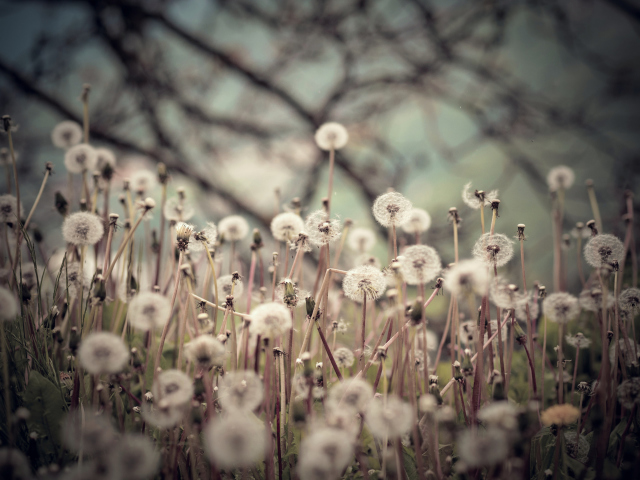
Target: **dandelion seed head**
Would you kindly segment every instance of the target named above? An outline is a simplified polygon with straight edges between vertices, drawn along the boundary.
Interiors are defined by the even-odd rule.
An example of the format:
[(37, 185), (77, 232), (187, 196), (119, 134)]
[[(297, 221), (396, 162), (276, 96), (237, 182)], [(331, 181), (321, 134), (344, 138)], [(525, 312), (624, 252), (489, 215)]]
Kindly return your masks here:
[(478, 419), (488, 428), (496, 428), (504, 431), (511, 432), (515, 431), (518, 427), (518, 416), (520, 412), (518, 408), (507, 401), (498, 401), (487, 405), (480, 409), (478, 413)]
[(152, 391), (155, 401), (159, 402), (163, 401), (165, 405), (172, 407), (184, 405), (190, 402), (194, 394), (194, 387), (192, 379), (186, 374), (180, 370), (175, 369), (171, 369), (160, 372), (153, 384)]
[(469, 207), (476, 210), (486, 206), (490, 206), (492, 202), (498, 198), (498, 190), (494, 190), (489, 192), (480, 191), (476, 190), (472, 191), (471, 181), (463, 187), (462, 196), (463, 202)]
[(561, 324), (566, 324), (577, 317), (580, 313), (580, 306), (577, 298), (572, 295), (565, 292), (558, 292), (548, 295), (543, 302), (543, 311), (549, 320)]
[(473, 293), (484, 295), (489, 287), (490, 279), (487, 270), (486, 265), (477, 260), (462, 260), (445, 271), (444, 276), (444, 286), (449, 289), (453, 295), (460, 296), (467, 295)]
[(515, 309), (517, 304), (522, 298), (518, 292), (518, 288), (514, 285), (509, 283), (507, 280), (500, 276), (491, 280), (489, 291), (490, 298), (496, 306), (502, 309)]
[(621, 405), (630, 411), (636, 405), (640, 404), (640, 377), (631, 377), (621, 382), (617, 389), (617, 398)]
[(547, 176), (547, 183), (549, 187), (550, 191), (556, 191), (560, 189), (569, 189), (573, 184), (575, 180), (575, 176), (574, 171), (570, 168), (564, 165), (560, 165), (551, 169)]
[(426, 245), (413, 245), (404, 250), (402, 256), (398, 259), (400, 264), (400, 271), (403, 277), (404, 281), (410, 285), (416, 285), (428, 283), (436, 277), (442, 269), (441, 259), (435, 249)]
[(102, 374), (116, 374), (122, 372), (128, 363), (130, 354), (128, 348), (119, 336), (111, 333), (102, 331), (104, 332), (93, 332), (89, 334), (81, 341), (78, 353), (78, 360), (82, 366), (88, 373), (97, 375)]
[(163, 214), (166, 219), (170, 221), (181, 222), (185, 222), (191, 219), (195, 214), (195, 210), (189, 201), (183, 200), (178, 197), (170, 197), (165, 203), (163, 210)]
[(301, 465), (299, 469), (302, 478), (308, 478), (303, 473), (306, 461), (308, 460), (321, 462), (331, 467), (329, 470), (329, 476), (324, 478), (338, 478), (343, 470), (349, 465), (354, 453), (354, 449), (352, 441), (339, 430), (332, 428), (325, 427), (319, 428), (310, 433), (302, 442), (300, 448), (300, 461)]
[(264, 427), (258, 420), (245, 417), (239, 413), (235, 413), (226, 417), (218, 416), (207, 424), (203, 431), (205, 446), (205, 452), (208, 458), (220, 468), (225, 469), (231, 469), (247, 467), (251, 466), (264, 457), (265, 449), (265, 442)]
[(428, 212), (423, 209), (417, 208), (412, 208), (409, 212), (407, 221), (402, 225), (402, 229), (407, 233), (411, 234), (422, 233), (426, 231), (430, 228), (431, 224), (431, 217)]
[(633, 318), (640, 312), (640, 289), (636, 288), (629, 288), (622, 291), (619, 297), (619, 305), (621, 310), (628, 314)]
[(139, 330), (146, 331), (164, 327), (171, 313), (171, 306), (168, 298), (158, 293), (150, 292), (141, 292), (132, 299), (129, 305), (127, 313), (130, 325), (134, 328)]
[(226, 360), (227, 353), (223, 344), (218, 340), (210, 335), (203, 334), (197, 337), (185, 345), (185, 354), (187, 358), (201, 369), (207, 370), (214, 366), (222, 366)]
[(205, 228), (198, 232), (193, 231), (189, 249), (192, 252), (201, 252), (206, 248), (210, 249), (215, 248), (216, 241), (218, 236), (218, 231), (216, 225), (212, 222), (207, 222)]
[(348, 143), (349, 137), (347, 129), (342, 124), (335, 122), (328, 122), (321, 125), (315, 133), (315, 142), (319, 148), (326, 151), (342, 149)]
[(235, 371), (226, 373), (220, 380), (219, 387), (218, 398), (223, 408), (228, 411), (235, 411), (239, 410), (247, 412), (251, 412), (261, 405), (263, 398), (263, 386), (259, 376), (251, 370)]
[[(364, 253), (357, 256), (354, 260), (354, 266), (361, 266), (365, 265), (373, 267), (377, 269), (377, 270), (381, 270), (382, 266), (378, 258), (374, 256), (367, 253)], [(386, 284), (386, 277), (385, 282)]]
[(527, 321), (527, 312), (526, 308), (529, 307), (529, 317), (532, 319), (536, 319), (539, 314), (539, 304), (534, 298), (533, 294), (531, 293), (525, 295), (521, 295), (516, 302), (515, 309), (515, 315), (518, 320), (523, 321)]
[(291, 314), (288, 308), (282, 304), (274, 302), (269, 302), (258, 306), (251, 311), (251, 316), (252, 320), (250, 326), (250, 330), (264, 339), (274, 339), (286, 333), (292, 326)]
[(376, 235), (371, 229), (359, 227), (351, 230), (347, 238), (347, 243), (350, 249), (356, 252), (363, 253), (368, 252), (375, 246), (376, 240)]
[(575, 422), (580, 415), (580, 411), (577, 408), (570, 404), (559, 404), (550, 407), (541, 413), (541, 420), (544, 426), (548, 426), (552, 425), (563, 426), (569, 425)]
[(309, 215), (305, 221), (305, 232), (308, 234), (310, 243), (317, 246), (322, 246), (330, 243), (338, 239), (341, 234), (341, 228), (340, 221), (335, 218), (328, 218), (326, 212), (323, 210), (317, 210)]
[[(599, 288), (585, 289), (579, 294), (579, 305), (584, 310), (594, 312), (598, 312), (602, 310), (604, 298), (602, 290)], [(608, 308), (613, 306), (615, 301), (613, 295), (607, 295), (607, 306)]]
[(464, 346), (468, 346), (472, 344), (476, 335), (477, 329), (476, 323), (473, 321), (466, 321), (460, 323), (459, 330), (459, 337)]
[(356, 413), (361, 413), (365, 411), (367, 405), (372, 398), (374, 393), (370, 384), (364, 380), (359, 378), (351, 378), (343, 381), (332, 387), (329, 393), (328, 401), (332, 408), (338, 406), (339, 408), (348, 409)]
[(386, 286), (386, 282), (383, 273), (374, 267), (366, 265), (362, 265), (348, 271), (343, 280), (343, 289), (346, 296), (351, 299), (357, 302), (363, 302), (365, 295), (368, 300), (374, 300), (384, 293)]
[(591, 345), (592, 341), (584, 336), (580, 331), (574, 335), (569, 334), (565, 336), (566, 343), (575, 348), (580, 348), (582, 349), (587, 348)]
[(244, 218), (238, 215), (233, 215), (223, 218), (218, 224), (218, 230), (220, 235), (223, 236), (225, 241), (239, 241), (245, 238), (249, 232), (249, 224)]
[(104, 232), (104, 225), (101, 218), (94, 214), (89, 212), (76, 212), (66, 217), (62, 226), (62, 233), (65, 241), (75, 245), (93, 245), (102, 239)]
[[(223, 305), (224, 300), (227, 296), (232, 295), (236, 298), (240, 297), (244, 291), (244, 285), (242, 280), (235, 280), (235, 287), (233, 284), (233, 274), (229, 274), (220, 277), (217, 279), (217, 283), (218, 293), (220, 296), (220, 304)], [(215, 289), (213, 292), (215, 296)]]
[(333, 352), (334, 358), (339, 368), (350, 368), (354, 364), (355, 358), (354, 354), (350, 349), (343, 347), (337, 349)]
[(83, 135), (82, 127), (76, 122), (67, 120), (59, 123), (54, 127), (51, 133), (51, 139), (54, 146), (63, 149), (68, 149), (78, 144), (82, 141)]
[[(627, 348), (627, 339), (621, 338), (619, 341), (619, 353), (621, 361), (628, 367), (638, 364), (640, 359), (640, 343), (635, 342), (633, 338), (628, 338), (628, 344), (629, 348)], [(610, 365), (615, 365), (615, 342), (611, 342), (609, 349), (609, 355)]]
[(18, 302), (16, 298), (13, 293), (8, 289), (0, 285), (0, 305), (2, 305), (2, 308), (0, 308), (0, 322), (8, 321), (12, 321), (16, 319), (20, 312)]
[(375, 218), (383, 227), (402, 226), (410, 217), (410, 213), (412, 209), (412, 203), (400, 193), (396, 192), (388, 192), (377, 197), (373, 204), (372, 211)]
[(296, 239), (300, 232), (304, 231), (304, 222), (300, 216), (291, 212), (285, 212), (277, 215), (272, 219), (270, 227), (274, 239), (283, 242), (290, 242)]
[(158, 183), (158, 178), (157, 174), (145, 168), (140, 168), (131, 175), (129, 179), (129, 183), (131, 190), (137, 193), (144, 194), (150, 192)]
[(118, 465), (121, 473), (123, 480), (142, 480), (154, 477), (157, 474), (160, 467), (160, 454), (155, 448), (153, 443), (147, 436), (140, 434), (127, 434), (119, 437), (114, 448), (109, 454), (109, 463), (113, 465)]
[(169, 429), (174, 427), (181, 423), (185, 418), (187, 407), (183, 405), (177, 406), (172, 406), (165, 403), (167, 402), (158, 402), (162, 404), (162, 406), (157, 404), (152, 407), (148, 404), (144, 404), (141, 410), (143, 419), (149, 424), (157, 428)]
[(460, 456), (460, 462), (467, 468), (472, 469), (492, 466), (501, 463), (508, 457), (510, 448), (509, 449), (508, 437), (500, 430), (494, 428), (490, 428), (486, 430), (465, 430), (458, 438), (457, 450)]
[(492, 266), (501, 267), (510, 261), (514, 255), (513, 244), (512, 240), (504, 234), (494, 234), (486, 233), (477, 240), (473, 248), (472, 255), (478, 260)]
[(15, 196), (9, 194), (0, 195), (0, 222), (5, 223), (17, 224), (18, 218), (22, 218), (23, 213), (22, 205), (19, 213), (18, 210), (17, 200)]
[(410, 404), (403, 401), (394, 395), (387, 396), (386, 404), (380, 399), (375, 399), (369, 403), (366, 414), (367, 420), (372, 434), (377, 438), (383, 439), (400, 437), (411, 430), (414, 422), (414, 413)]
[(616, 236), (609, 234), (599, 234), (590, 238), (584, 248), (584, 257), (588, 264), (595, 268), (599, 268), (604, 266), (613, 264), (616, 261), (621, 262), (624, 252), (624, 245)]
[(78, 174), (86, 171), (93, 172), (96, 168), (98, 157), (95, 149), (88, 144), (81, 143), (71, 147), (65, 152), (64, 163), (66, 168), (69, 173)]
[(77, 409), (69, 412), (62, 421), (61, 437), (63, 444), (72, 451), (76, 453), (82, 451), (86, 454), (91, 455), (106, 451), (114, 445), (117, 439), (116, 432), (107, 416), (99, 414), (90, 409), (84, 410)]

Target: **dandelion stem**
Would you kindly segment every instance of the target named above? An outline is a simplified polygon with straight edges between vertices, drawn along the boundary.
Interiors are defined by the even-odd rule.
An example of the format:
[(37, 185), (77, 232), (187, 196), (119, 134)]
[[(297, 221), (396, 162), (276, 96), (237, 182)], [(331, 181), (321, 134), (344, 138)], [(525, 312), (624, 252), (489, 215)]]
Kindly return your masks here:
[(143, 212), (138, 219), (123, 241), (110, 264), (110, 265), (104, 276), (105, 283), (108, 281), (117, 261), (123, 253), (125, 248), (133, 237), (135, 231), (143, 219), (145, 214), (150, 210), (146, 207)]
[(576, 347), (576, 352), (574, 368), (573, 376), (572, 381), (572, 389), (571, 391), (572, 395), (572, 399), (575, 392), (575, 385), (577, 373), (579, 357), (580, 349), (580, 343), (578, 343)]
[(11, 395), (9, 369), (9, 358), (8, 351), (10, 347), (6, 335), (6, 330), (8, 322), (0, 322), (0, 328), (1, 342), (0, 349), (2, 352), (2, 364), (3, 386), (6, 424), (6, 429), (8, 437), (8, 441), (9, 445), (13, 446), (13, 428), (11, 422)]
[(328, 177), (328, 185), (327, 208), (327, 217), (329, 217), (331, 208), (331, 203), (333, 191), (334, 168), (335, 164), (335, 149), (332, 147), (330, 150), (329, 174)]
[[(167, 196), (167, 187), (166, 182), (162, 182), (161, 189), (161, 210), (159, 236), (159, 240), (158, 251), (156, 259), (156, 265), (154, 281), (154, 285), (160, 285), (160, 278), (163, 250), (164, 241), (165, 235), (165, 222), (164, 209), (166, 204)], [(205, 247), (206, 250), (206, 244)]]
[(564, 377), (563, 354), (563, 329), (564, 325), (560, 322), (558, 326), (559, 331), (558, 348), (558, 376), (557, 374), (558, 382), (558, 403), (563, 405), (564, 389)]
[(593, 181), (588, 180), (586, 184), (587, 190), (588, 195), (592, 211), (597, 228), (599, 232), (603, 232), (602, 218), (601, 217), (597, 200), (594, 187)]
[(48, 179), (51, 173), (51, 169), (47, 168), (45, 172), (43, 180), (37, 196), (32, 207), (30, 212), (24, 224), (23, 228), (26, 232), (30, 221), (37, 207), (41, 198)]

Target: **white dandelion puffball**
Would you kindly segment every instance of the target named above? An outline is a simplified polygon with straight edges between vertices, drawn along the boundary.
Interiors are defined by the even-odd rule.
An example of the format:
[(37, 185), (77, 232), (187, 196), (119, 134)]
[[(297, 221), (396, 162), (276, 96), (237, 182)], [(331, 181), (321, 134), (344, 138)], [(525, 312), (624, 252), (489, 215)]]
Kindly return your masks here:
[(486, 233), (477, 240), (473, 248), (472, 255), (478, 260), (492, 266), (501, 267), (510, 261), (514, 254), (513, 243), (511, 239), (505, 235), (501, 234), (494, 234)]
[(386, 289), (386, 281), (382, 272), (374, 267), (367, 265), (362, 265), (348, 271), (343, 280), (343, 289), (346, 296), (351, 299), (358, 302), (363, 302), (365, 295), (368, 300), (374, 300), (383, 294)]
[(410, 431), (414, 422), (414, 413), (410, 404), (403, 401), (394, 395), (389, 395), (385, 402), (381, 399), (375, 399), (369, 403), (367, 410), (366, 417), (372, 434), (377, 438), (397, 438)]
[(205, 452), (210, 460), (218, 467), (224, 469), (230, 469), (248, 467), (259, 461), (264, 457), (265, 447), (265, 437), (263, 425), (256, 419), (247, 418), (239, 414), (225, 417), (218, 416), (208, 423), (203, 432), (205, 444)]
[(333, 352), (334, 358), (339, 368), (350, 368), (354, 364), (355, 358), (354, 354), (350, 349), (343, 347), (337, 349)]
[(617, 389), (617, 399), (624, 407), (630, 410), (640, 403), (640, 377), (631, 377), (620, 383)]
[(622, 291), (619, 297), (619, 304), (620, 308), (623, 312), (627, 313), (633, 317), (639, 313), (640, 309), (640, 289), (636, 288), (629, 288)]
[[(499, 308), (508, 310), (515, 309), (519, 301), (521, 301), (522, 297), (518, 292), (517, 287), (511, 284), (505, 279), (500, 276), (492, 279), (489, 290), (489, 296), (493, 303)], [(526, 311), (525, 313), (525, 320), (526, 318)]]
[(609, 234), (600, 234), (590, 238), (584, 248), (584, 257), (588, 264), (595, 268), (613, 264), (614, 261), (621, 262), (624, 252), (624, 245), (616, 236)]
[(375, 200), (372, 209), (373, 214), (375, 218), (382, 226), (386, 227), (399, 226), (404, 224), (408, 220), (412, 207), (412, 203), (400, 193), (396, 192), (390, 192), (381, 195)]
[(141, 168), (132, 173), (129, 179), (131, 191), (143, 194), (151, 191), (158, 183), (158, 178), (157, 174), (145, 168)]
[(566, 335), (565, 338), (567, 344), (575, 348), (587, 348), (591, 345), (592, 341), (584, 336), (580, 331), (574, 335)]
[(505, 460), (509, 454), (509, 449), (508, 437), (501, 430), (494, 428), (490, 428), (486, 430), (465, 430), (459, 437), (458, 446), (457, 450), (460, 456), (460, 461), (463, 462), (465, 467), (472, 469), (493, 466)]
[[(635, 363), (637, 364), (640, 359), (640, 343), (635, 342), (633, 338), (629, 338), (627, 343), (627, 339), (621, 338), (619, 341), (619, 353), (622, 364), (623, 362), (627, 367), (631, 367)], [(610, 365), (614, 365), (615, 361), (615, 342), (611, 342), (609, 349), (609, 355)]]
[(547, 183), (551, 191), (555, 191), (561, 189), (569, 189), (573, 184), (575, 180), (575, 176), (574, 171), (570, 168), (566, 166), (561, 165), (551, 169), (547, 176)]
[(402, 225), (402, 229), (407, 233), (411, 234), (422, 233), (426, 231), (430, 228), (431, 224), (431, 217), (428, 212), (423, 209), (418, 208), (414, 208), (410, 210), (407, 221)]
[(539, 304), (534, 298), (533, 294), (529, 293), (528, 295), (521, 295), (517, 301), (515, 308), (515, 314), (516, 318), (520, 321), (527, 321), (527, 305), (529, 308), (529, 318), (533, 320), (534, 319), (538, 318), (539, 312)]
[[(332, 473), (328, 478), (339, 478), (341, 472), (349, 465), (354, 453), (354, 448), (352, 442), (342, 431), (337, 429), (324, 427), (316, 429), (303, 439), (300, 450), (300, 462), (303, 463), (305, 457), (319, 457), (323, 463), (329, 466)], [(306, 480), (306, 476), (300, 476)]]
[(329, 392), (329, 397), (328, 401), (331, 407), (338, 407), (341, 409), (348, 409), (356, 413), (361, 413), (365, 411), (374, 394), (372, 387), (367, 381), (359, 378), (350, 378), (333, 386)]
[(296, 239), (300, 232), (304, 231), (304, 222), (300, 216), (291, 212), (285, 212), (277, 215), (272, 219), (270, 227), (274, 239), (283, 242), (290, 242)]
[(90, 455), (106, 451), (113, 446), (117, 438), (116, 433), (107, 415), (102, 415), (90, 409), (83, 410), (77, 409), (68, 413), (64, 418), (62, 423), (61, 436), (62, 443), (72, 451), (77, 452), (83, 451), (86, 454)]
[(114, 153), (110, 149), (104, 148), (97, 148), (96, 151), (97, 158), (97, 162), (96, 169), (102, 173), (104, 169), (108, 164), (114, 170), (116, 166), (116, 158)]
[(129, 350), (125, 344), (119, 336), (108, 332), (93, 332), (88, 335), (81, 341), (78, 353), (78, 359), (83, 368), (90, 374), (113, 374), (120, 373), (126, 366), (129, 360)]
[(51, 139), (54, 146), (63, 149), (67, 149), (80, 143), (83, 138), (83, 131), (81, 126), (77, 123), (73, 121), (62, 121), (54, 127), (51, 133)]
[(317, 246), (322, 246), (330, 243), (338, 239), (341, 234), (341, 227), (340, 222), (337, 218), (332, 219), (328, 218), (326, 212), (323, 210), (317, 210), (308, 216), (305, 222), (305, 232), (308, 234), (310, 243)]
[(102, 219), (96, 215), (89, 212), (76, 212), (66, 217), (63, 223), (62, 228), (63, 237), (66, 242), (76, 245), (93, 245), (102, 239), (104, 232), (104, 225)]
[(238, 241), (243, 239), (249, 234), (249, 224), (244, 218), (238, 215), (233, 215), (223, 218), (218, 224), (218, 228), (219, 234), (223, 237), (225, 241)]
[(74, 146), (65, 151), (64, 163), (66, 168), (69, 173), (79, 174), (85, 171), (93, 172), (95, 169), (97, 164), (98, 158), (96, 151), (91, 145), (82, 143)]
[(147, 403), (142, 405), (141, 412), (143, 419), (149, 424), (158, 428), (168, 429), (176, 426), (184, 420), (188, 409), (184, 406), (176, 406), (164, 405), (161, 407), (154, 405), (152, 409), (151, 404)]
[(476, 210), (482, 207), (489, 206), (493, 201), (497, 199), (498, 195), (498, 190), (493, 190), (489, 192), (484, 192), (476, 190), (471, 191), (471, 181), (464, 186), (462, 193), (462, 198), (464, 203), (469, 207)]
[(376, 241), (376, 235), (370, 228), (354, 228), (349, 234), (347, 238), (347, 243), (350, 249), (356, 252), (363, 253), (369, 252), (375, 245)]
[[(367, 253), (362, 254), (357, 256), (354, 260), (354, 265), (357, 266), (366, 265), (371, 266), (381, 271), (382, 266), (378, 258), (374, 256)], [(385, 280), (386, 283), (386, 277)]]
[(139, 330), (146, 331), (156, 328), (162, 328), (168, 320), (171, 313), (171, 306), (168, 298), (158, 293), (150, 292), (141, 292), (131, 300), (127, 314), (129, 320), (129, 324), (134, 328)]
[(445, 271), (444, 276), (444, 285), (452, 294), (457, 296), (466, 295), (473, 293), (480, 295), (485, 295), (489, 287), (490, 279), (487, 270), (486, 265), (477, 260), (463, 260)]
[(251, 318), (250, 329), (254, 334), (259, 335), (263, 338), (274, 339), (286, 333), (292, 326), (291, 313), (289, 309), (281, 303), (273, 302), (269, 302), (258, 306), (251, 311)]
[(113, 450), (109, 454), (110, 464), (119, 465), (123, 480), (143, 480), (154, 477), (157, 474), (160, 467), (160, 454), (155, 448), (154, 444), (147, 436), (140, 434), (125, 434), (119, 438)]
[[(243, 282), (240, 280), (236, 280), (235, 287), (233, 284), (233, 274), (230, 274), (219, 277), (217, 280), (218, 293), (220, 297), (220, 303), (222, 306), (227, 296), (232, 295), (237, 299), (241, 296), (244, 290)], [(215, 297), (215, 291), (212, 287), (212, 291)], [(233, 294), (231, 293), (233, 288)]]
[(22, 217), (23, 213), (22, 204), (18, 214), (18, 209), (17, 200), (15, 196), (9, 194), (0, 195), (0, 222), (5, 223), (9, 223), (13, 224), (17, 223), (18, 217)]
[(344, 126), (336, 122), (328, 122), (320, 126), (314, 135), (315, 141), (319, 148), (326, 151), (332, 150), (339, 150), (346, 146), (349, 139), (348, 131)]
[[(579, 296), (579, 304), (582, 309), (587, 311), (596, 312), (602, 311), (604, 299), (604, 296), (600, 288), (595, 288), (591, 289), (582, 290)], [(613, 307), (615, 303), (615, 298), (613, 294), (609, 294), (607, 297), (607, 308)]]
[(212, 222), (207, 222), (205, 228), (198, 232), (194, 231), (191, 236), (191, 240), (189, 246), (189, 252), (199, 252), (204, 251), (205, 247), (211, 249), (215, 247), (218, 235), (218, 231), (216, 225)]
[(543, 311), (547, 318), (551, 321), (562, 324), (566, 324), (577, 317), (580, 313), (580, 306), (577, 298), (574, 296), (565, 292), (557, 292), (549, 295), (543, 300)]
[(234, 411), (239, 410), (249, 412), (253, 411), (261, 405), (264, 395), (262, 382), (259, 376), (252, 370), (244, 371), (230, 371), (220, 378), (219, 385), (218, 398), (221, 404), (222, 408), (228, 411)]
[(6, 447), (2, 447), (0, 450), (0, 474), (2, 474), (2, 478), (8, 480), (30, 480), (35, 478), (32, 473), (29, 460), (27, 458), (20, 450)]
[(161, 372), (153, 383), (152, 390), (154, 400), (158, 405), (169, 406), (177, 406), (184, 405), (191, 401), (194, 394), (194, 387), (192, 379), (186, 374), (180, 370), (174, 369), (169, 369)]
[(223, 344), (211, 335), (204, 334), (197, 337), (185, 345), (185, 356), (200, 368), (207, 370), (213, 366), (221, 366), (226, 361), (227, 353)]
[(8, 289), (4, 287), (0, 286), (0, 305), (2, 305), (2, 308), (0, 308), (0, 321), (14, 321), (19, 313), (19, 307), (18, 302), (16, 298), (12, 292)]
[(415, 285), (424, 284), (431, 281), (439, 274), (442, 269), (441, 260), (436, 250), (430, 246), (422, 245), (414, 245), (405, 249), (402, 254), (398, 259), (400, 266), (400, 271), (405, 282), (410, 285)]
[(185, 200), (183, 200), (178, 197), (170, 197), (165, 203), (163, 214), (168, 221), (185, 222), (191, 219), (195, 214), (195, 210), (191, 204)]

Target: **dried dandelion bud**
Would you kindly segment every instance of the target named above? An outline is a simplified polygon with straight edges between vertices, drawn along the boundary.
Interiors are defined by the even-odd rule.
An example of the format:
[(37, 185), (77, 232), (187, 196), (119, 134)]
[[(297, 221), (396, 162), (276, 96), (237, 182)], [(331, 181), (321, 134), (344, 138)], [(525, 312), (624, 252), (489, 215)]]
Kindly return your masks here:
[(68, 216), (64, 221), (62, 227), (63, 236), (66, 242), (76, 245), (93, 245), (103, 238), (104, 232), (104, 226), (101, 218), (89, 212), (77, 212)]
[(480, 190), (471, 191), (471, 181), (464, 186), (462, 193), (462, 198), (464, 203), (469, 207), (476, 210), (486, 206), (490, 206), (493, 200), (497, 199), (498, 194), (498, 190), (494, 190), (488, 193)]
[(436, 277), (442, 269), (441, 260), (436, 250), (430, 246), (422, 245), (415, 245), (405, 249), (402, 256), (398, 259), (400, 262), (400, 271), (405, 282), (411, 285), (416, 285), (428, 283)]
[(478, 260), (495, 267), (501, 267), (510, 261), (514, 254), (513, 245), (512, 241), (506, 235), (500, 234), (494, 234), (486, 233), (477, 240), (473, 248), (473, 256)]
[(283, 242), (290, 242), (297, 238), (300, 233), (304, 230), (304, 222), (300, 216), (294, 213), (288, 212), (284, 212), (275, 216), (271, 222), (270, 228), (274, 239)]
[(176, 225), (176, 231), (177, 247), (181, 252), (185, 252), (189, 246), (190, 238), (194, 231), (193, 226), (181, 222)]
[(381, 195), (375, 200), (372, 209), (375, 218), (383, 227), (397, 227), (405, 224), (410, 217), (410, 213), (412, 208), (412, 203), (400, 193), (396, 192), (390, 192)]
[(596, 236), (598, 235), (598, 230), (596, 226), (595, 220), (591, 219), (593, 220), (589, 220), (586, 224), (587, 226), (591, 231), (591, 235), (595, 237)]
[(577, 298), (565, 292), (559, 292), (548, 295), (544, 300), (543, 305), (543, 311), (549, 320), (561, 324), (566, 324), (577, 317), (580, 313), (580, 306)]
[(98, 160), (98, 156), (96, 150), (91, 145), (82, 143), (69, 148), (65, 154), (64, 163), (67, 170), (70, 173), (78, 174), (83, 172), (95, 170)]
[(81, 341), (78, 353), (78, 359), (83, 368), (89, 373), (97, 375), (102, 374), (113, 374), (120, 373), (125, 367), (129, 360), (129, 351), (127, 347), (119, 336), (108, 332), (93, 332), (88, 335)]
[(595, 268), (601, 267), (604, 265), (610, 265), (615, 261), (620, 262), (624, 254), (624, 245), (618, 238), (613, 235), (607, 234), (599, 234), (591, 238), (584, 247), (584, 257), (588, 264)]
[(453, 224), (455, 221), (456, 225), (460, 224), (462, 220), (461, 219), (458, 212), (457, 208), (453, 207), (451, 207), (448, 211), (447, 217), (449, 222), (449, 223)]
[(527, 239), (526, 238), (524, 234), (525, 226), (525, 224), (518, 224), (517, 227), (517, 237), (519, 241), (523, 241)]
[(328, 122), (320, 126), (314, 135), (315, 141), (319, 148), (326, 151), (333, 150), (339, 150), (346, 146), (349, 139), (348, 132), (344, 126), (336, 122)]
[(407, 220), (402, 226), (402, 228), (406, 233), (413, 234), (417, 234), (422, 233), (426, 231), (430, 228), (431, 224), (431, 218), (429, 214), (424, 209), (416, 208), (412, 208), (409, 212)]
[(350, 270), (346, 274), (343, 281), (343, 289), (346, 296), (352, 300), (358, 302), (362, 302), (365, 297), (370, 300), (374, 300), (384, 293), (386, 286), (386, 282), (383, 273), (374, 267), (363, 265)]

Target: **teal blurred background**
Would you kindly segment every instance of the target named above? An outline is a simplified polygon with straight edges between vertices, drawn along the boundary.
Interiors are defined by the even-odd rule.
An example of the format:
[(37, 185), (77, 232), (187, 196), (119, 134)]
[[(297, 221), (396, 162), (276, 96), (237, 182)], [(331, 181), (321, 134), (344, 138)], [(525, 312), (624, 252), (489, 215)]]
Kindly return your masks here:
[[(50, 131), (61, 119), (81, 119), (80, 95), (83, 83), (91, 83), (91, 143), (113, 149), (118, 158), (114, 195), (131, 172), (164, 160), (172, 175), (170, 194), (183, 185), (197, 208), (196, 224), (235, 212), (247, 217), (252, 225), (265, 230), (277, 207), (301, 196), (307, 212), (318, 208), (326, 192), (328, 156), (314, 147), (313, 131), (326, 120), (342, 122), (352, 137), (338, 158), (332, 210), (360, 226), (375, 226), (369, 209), (375, 196), (393, 187), (431, 214), (434, 224), (423, 240), (439, 249), (445, 265), (453, 260), (451, 233), (446, 211), (456, 205), (463, 219), (460, 235), (463, 258), (480, 234), (479, 214), (463, 205), (460, 192), (467, 181), (484, 190), (499, 189), (501, 202), (497, 231), (515, 237), (517, 223), (526, 223), (528, 278), (551, 286), (552, 255), (550, 201), (545, 179), (550, 168), (564, 163), (575, 170), (576, 182), (567, 194), (565, 230), (592, 218), (584, 182), (594, 179), (606, 232), (622, 235), (623, 191), (637, 189), (639, 176), (640, 10), (632, 1), (290, 1), (200, 1), (65, 1), (27, 0), (0, 3), (0, 96), (2, 109), (21, 126), (15, 137), (25, 207), (32, 204), (47, 160), (54, 163), (56, 174), (34, 219), (46, 234), (47, 249), (61, 245), (60, 218), (52, 208), (53, 191), (67, 188), (62, 153), (50, 144)], [(578, 292), (574, 244), (568, 255), (570, 288)], [(520, 275), (519, 262), (513, 261), (504, 271), (516, 280)], [(386, 262), (383, 236), (377, 254)]]

